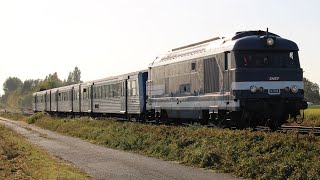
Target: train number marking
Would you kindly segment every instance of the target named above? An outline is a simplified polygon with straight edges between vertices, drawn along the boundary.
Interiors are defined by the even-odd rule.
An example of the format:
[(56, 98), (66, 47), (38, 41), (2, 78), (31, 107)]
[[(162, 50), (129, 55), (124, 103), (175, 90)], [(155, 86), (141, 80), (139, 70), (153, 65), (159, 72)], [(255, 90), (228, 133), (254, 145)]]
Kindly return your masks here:
[(269, 77), (269, 80), (272, 81), (276, 81), (280, 79), (280, 77)]

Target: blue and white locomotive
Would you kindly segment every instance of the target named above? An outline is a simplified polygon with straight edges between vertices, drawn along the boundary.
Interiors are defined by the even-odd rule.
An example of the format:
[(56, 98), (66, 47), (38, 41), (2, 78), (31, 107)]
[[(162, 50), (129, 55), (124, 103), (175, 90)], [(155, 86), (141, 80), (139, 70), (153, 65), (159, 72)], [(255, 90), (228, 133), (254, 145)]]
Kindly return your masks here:
[[(303, 71), (300, 67), (298, 52), (298, 46), (293, 42), (267, 31), (245, 31), (236, 33), (233, 37), (218, 37), (174, 49), (156, 58), (146, 70), (119, 76), (34, 93), (34, 111), (46, 111), (50, 113), (62, 113), (61, 102), (69, 103), (69, 111), (62, 110), (65, 113), (99, 115), (109, 115), (131, 117), (142, 120), (154, 119), (161, 121), (173, 120), (177, 122), (190, 121), (197, 121), (203, 124), (212, 123), (221, 126), (236, 126), (240, 128), (251, 126), (264, 125), (275, 128), (286, 122), (289, 118), (298, 119), (303, 118), (300, 110), (307, 109), (307, 104), (304, 100)], [(53, 108), (49, 104), (57, 104), (57, 108)], [(65, 98), (60, 98), (61, 94), (66, 94)]]

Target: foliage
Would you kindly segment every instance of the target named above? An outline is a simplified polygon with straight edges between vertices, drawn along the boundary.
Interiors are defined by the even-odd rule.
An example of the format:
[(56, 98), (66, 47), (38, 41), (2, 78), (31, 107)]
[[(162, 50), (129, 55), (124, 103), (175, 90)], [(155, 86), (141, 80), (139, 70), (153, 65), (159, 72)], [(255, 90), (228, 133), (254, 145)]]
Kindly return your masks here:
[(7, 78), (3, 85), (3, 89), (5, 93), (14, 91), (22, 86), (22, 82), (19, 78), (15, 77), (11, 77)]
[(304, 78), (304, 95), (305, 99), (309, 102), (311, 102), (319, 104), (320, 102), (319, 85), (316, 83), (314, 83), (310, 81), (306, 78)]
[(62, 82), (58, 77), (58, 75), (56, 71), (55, 73), (51, 74), (50, 74), (47, 76), (46, 76), (45, 80), (41, 82), (39, 86), (39, 90), (43, 90), (50, 89), (62, 86)]
[(88, 176), (81, 172), (58, 161), (39, 148), (25, 140), (20, 136), (16, 134), (12, 131), (5, 128), (4, 126), (0, 125), (0, 179), (65, 179), (89, 179)]
[(27, 118), (27, 122), (28, 124), (32, 124), (36, 122), (37, 120), (43, 118), (41, 117), (45, 116), (45, 113), (43, 112), (38, 112), (40, 113), (36, 113), (31, 116)]
[(101, 120), (96, 120), (88, 118), (71, 119), (67, 118), (54, 118), (47, 116), (43, 116), (35, 122), (35, 125), (69, 135), (77, 137), (113, 148), (132, 151), (173, 161), (176, 161), (198, 167), (214, 169), (220, 172), (230, 172), (245, 178), (258, 179), (320, 179), (320, 166), (316, 165), (320, 162), (320, 138), (313, 135), (304, 135), (292, 133), (285, 134), (281, 133), (254, 132), (247, 130), (228, 130), (194, 126), (190, 127), (159, 126), (126, 122), (117, 122), (111, 119)]
[(29, 79), (22, 82), (18, 77), (10, 77), (5, 81), (3, 86), (5, 94), (2, 95), (0, 104), (5, 105), (9, 108), (15, 108), (19, 109), (22, 108), (26, 108), (31, 109), (32, 107), (33, 98), (32, 94), (37, 91), (42, 90), (50, 89), (58, 87), (72, 84), (81, 82), (80, 77), (81, 79), (81, 72), (79, 68), (75, 67), (74, 71), (69, 73), (68, 81), (64, 82), (59, 79), (57, 72), (47, 75), (44, 80), (36, 79), (37, 80)]
[(65, 85), (77, 84), (78, 83), (82, 82), (81, 79), (81, 73), (80, 69), (76, 66), (73, 71), (74, 72), (70, 72), (68, 76), (67, 81), (66, 80)]

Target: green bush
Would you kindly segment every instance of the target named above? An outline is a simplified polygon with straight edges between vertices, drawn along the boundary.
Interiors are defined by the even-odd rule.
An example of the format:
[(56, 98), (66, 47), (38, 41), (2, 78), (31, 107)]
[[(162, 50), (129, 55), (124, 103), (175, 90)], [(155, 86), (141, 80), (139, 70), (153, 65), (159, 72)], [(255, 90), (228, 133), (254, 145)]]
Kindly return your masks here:
[(44, 112), (38, 112), (36, 113), (31, 116), (27, 118), (27, 123), (29, 124), (33, 124), (34, 123), (38, 120), (45, 116), (47, 114)]

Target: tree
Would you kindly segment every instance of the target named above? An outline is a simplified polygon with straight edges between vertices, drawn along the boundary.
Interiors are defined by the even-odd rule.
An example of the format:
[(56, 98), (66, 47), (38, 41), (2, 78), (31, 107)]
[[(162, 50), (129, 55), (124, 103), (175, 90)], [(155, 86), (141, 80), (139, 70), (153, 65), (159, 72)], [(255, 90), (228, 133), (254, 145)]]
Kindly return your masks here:
[(5, 93), (13, 92), (14, 91), (20, 87), (21, 87), (23, 83), (22, 82), (19, 78), (15, 77), (10, 77), (8, 78), (7, 78), (3, 85), (3, 89)]
[(47, 76), (46, 76), (45, 80), (41, 81), (40, 85), (39, 86), (39, 90), (51, 89), (54, 88), (59, 87), (63, 85), (63, 83), (58, 77), (57, 72), (56, 72), (52, 74), (50, 74)]
[(76, 66), (72, 72), (69, 72), (69, 74), (65, 85), (77, 84), (78, 83), (82, 82), (81, 79), (81, 73), (80, 69)]
[(304, 78), (304, 96), (307, 101), (315, 103), (319, 103), (320, 102), (319, 85), (316, 83), (314, 83), (310, 81), (306, 78)]
[(22, 86), (21, 92), (22, 96), (24, 94), (30, 93), (28, 92), (33, 92), (35, 91), (37, 86), (39, 85), (40, 81), (39, 79), (35, 80), (31, 79), (27, 80), (25, 80)]

